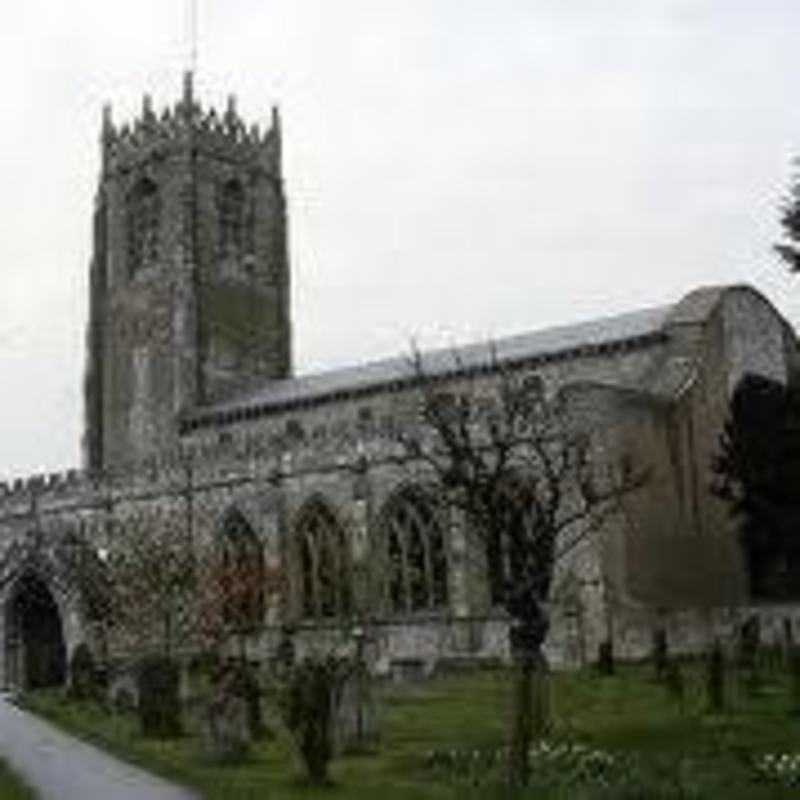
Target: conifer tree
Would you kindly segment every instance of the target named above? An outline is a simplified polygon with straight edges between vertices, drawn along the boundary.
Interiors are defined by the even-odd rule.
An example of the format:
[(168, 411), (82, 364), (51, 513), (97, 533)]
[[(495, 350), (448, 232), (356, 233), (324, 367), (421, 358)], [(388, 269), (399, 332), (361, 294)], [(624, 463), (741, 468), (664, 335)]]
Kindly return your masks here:
[[(800, 272), (800, 170), (798, 170), (793, 177), (788, 196), (784, 198), (781, 208), (780, 224), (783, 230), (783, 241), (775, 244), (774, 249), (792, 272)], [(795, 159), (795, 166), (800, 168), (800, 159)]]
[(800, 522), (800, 501), (796, 488), (800, 479), (800, 399), (795, 391), (763, 376), (746, 374), (737, 385), (731, 400), (730, 412), (712, 462), (712, 492), (730, 504), (731, 513), (739, 520), (739, 536), (747, 558), (751, 592), (754, 596), (776, 600), (794, 597), (800, 589), (793, 566), (800, 556), (800, 540), (795, 533)]

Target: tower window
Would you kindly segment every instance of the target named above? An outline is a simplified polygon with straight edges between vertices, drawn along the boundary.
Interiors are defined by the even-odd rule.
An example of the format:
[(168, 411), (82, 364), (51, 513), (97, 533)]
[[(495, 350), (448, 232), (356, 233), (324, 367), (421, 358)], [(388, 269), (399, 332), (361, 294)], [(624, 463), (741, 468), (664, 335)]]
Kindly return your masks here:
[(239, 256), (244, 251), (245, 213), (245, 194), (241, 184), (238, 180), (231, 180), (224, 184), (220, 190), (218, 200), (219, 228), (219, 244), (220, 256), (224, 258), (231, 255)]
[(136, 184), (127, 199), (127, 239), (129, 274), (132, 276), (143, 267), (155, 262), (158, 257), (158, 232), (160, 216), (160, 199), (157, 185), (145, 178)]

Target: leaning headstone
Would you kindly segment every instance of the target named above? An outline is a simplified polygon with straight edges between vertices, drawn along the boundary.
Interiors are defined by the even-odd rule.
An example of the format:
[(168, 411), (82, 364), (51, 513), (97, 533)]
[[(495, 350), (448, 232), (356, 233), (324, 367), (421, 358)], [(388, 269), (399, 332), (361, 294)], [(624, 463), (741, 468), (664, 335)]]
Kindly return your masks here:
[(784, 665), (788, 668), (790, 665), (791, 655), (794, 647), (794, 643), (792, 625), (792, 620), (789, 616), (783, 618), (782, 622), (783, 636), (782, 641)]
[(158, 738), (169, 738), (179, 736), (182, 732), (180, 691), (180, 669), (178, 663), (163, 656), (152, 656), (140, 662), (138, 672), (138, 708), (142, 732), (145, 737)]
[(121, 686), (114, 691), (112, 698), (112, 707), (116, 713), (129, 713), (136, 710), (136, 699), (133, 691), (129, 688), (125, 686)]
[(248, 704), (245, 698), (219, 689), (207, 707), (202, 732), (203, 747), (206, 758), (216, 763), (236, 763), (244, 759), (248, 754), (251, 742)]
[(660, 681), (664, 679), (668, 664), (668, 649), (667, 634), (666, 630), (662, 625), (653, 630), (653, 659), (656, 679)]
[(599, 643), (598, 654), (597, 669), (601, 675), (614, 675), (614, 668), (613, 645), (611, 640), (607, 639)]
[(760, 618), (756, 615), (751, 615), (741, 627), (740, 632), (739, 655), (739, 663), (742, 668), (753, 670), (756, 666), (756, 656), (760, 642)]
[(372, 749), (378, 741), (379, 733), (376, 698), (372, 683), (372, 679), (365, 666), (355, 669), (342, 683), (334, 699), (334, 747), (337, 752), (358, 752)]
[(98, 683), (96, 679), (94, 658), (87, 644), (81, 643), (75, 649), (70, 662), (70, 680), (69, 693), (72, 698), (79, 701), (94, 699), (98, 694)]

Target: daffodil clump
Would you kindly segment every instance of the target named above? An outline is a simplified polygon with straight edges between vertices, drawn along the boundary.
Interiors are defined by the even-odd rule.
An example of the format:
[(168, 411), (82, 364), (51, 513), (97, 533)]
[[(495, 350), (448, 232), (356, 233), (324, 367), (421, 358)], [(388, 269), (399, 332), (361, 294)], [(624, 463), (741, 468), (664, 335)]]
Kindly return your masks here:
[(502, 770), (508, 759), (508, 748), (476, 748), (472, 749), (458, 748), (430, 750), (426, 755), (425, 766), (440, 778), (449, 782), (464, 783), (475, 786), (497, 778), (501, 774)]
[[(533, 744), (529, 752), (532, 778), (535, 782), (577, 785), (610, 786), (625, 775), (627, 759), (593, 747), (573, 742), (552, 742), (541, 740)], [(425, 765), (443, 779), (448, 781), (476, 785), (503, 778), (506, 772), (509, 755), (508, 748), (454, 749), (428, 751)]]
[(800, 754), (767, 754), (760, 757), (754, 762), (754, 768), (758, 779), (766, 782), (777, 783), (790, 787), (800, 786)]
[(566, 742), (558, 743), (549, 743), (545, 740), (540, 740), (530, 751), (532, 772), (557, 772), (570, 783), (574, 783), (607, 786), (619, 777), (623, 767), (620, 757), (612, 755), (606, 751), (577, 743)]

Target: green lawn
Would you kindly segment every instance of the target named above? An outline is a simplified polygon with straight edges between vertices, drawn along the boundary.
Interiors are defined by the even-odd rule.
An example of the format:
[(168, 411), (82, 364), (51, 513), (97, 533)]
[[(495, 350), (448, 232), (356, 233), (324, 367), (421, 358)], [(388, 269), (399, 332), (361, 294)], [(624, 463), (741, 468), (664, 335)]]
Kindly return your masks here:
[(19, 777), (10, 771), (5, 762), (0, 761), (0, 800), (34, 800), (35, 795), (19, 778)]
[[(422, 799), (508, 796), (446, 783), (425, 767), (425, 754), (432, 748), (482, 748), (502, 745), (509, 725), (509, 674), (500, 671), (438, 678), (414, 687), (386, 687), (382, 692), (383, 741), (377, 755), (347, 756), (333, 762), (334, 788), (313, 789), (304, 784), (288, 742), (282, 737), (259, 746), (248, 763), (234, 768), (203, 764), (195, 737), (168, 742), (150, 742), (138, 737), (135, 719), (109, 713), (96, 706), (77, 706), (51, 691), (26, 696), (27, 707), (137, 763), (200, 790), (210, 800), (225, 798), (339, 798)], [(800, 752), (800, 716), (791, 713), (787, 679), (778, 672), (753, 695), (741, 687), (731, 687), (731, 708), (722, 714), (709, 714), (705, 707), (702, 666), (683, 666), (686, 688), (683, 705), (652, 679), (650, 667), (625, 666), (613, 677), (601, 677), (590, 672), (554, 675), (552, 690), (556, 737), (579, 741), (615, 754), (634, 754), (644, 774), (656, 785), (670, 786), (673, 793), (617, 793), (530, 790), (514, 797), (541, 798), (718, 798), (729, 800), (773, 800), (800, 797), (800, 790), (753, 782), (751, 761), (758, 754)]]

